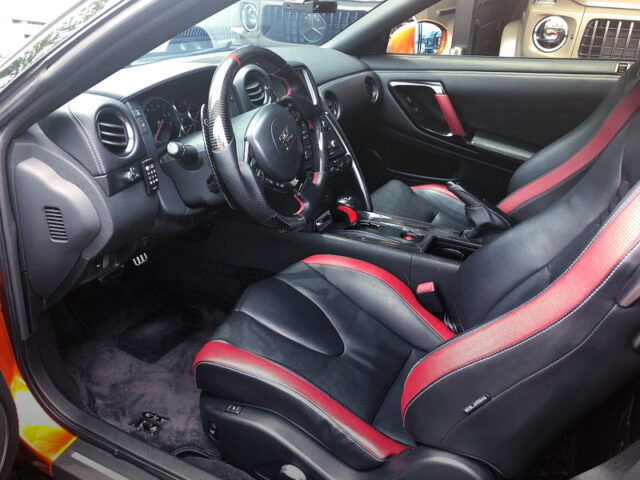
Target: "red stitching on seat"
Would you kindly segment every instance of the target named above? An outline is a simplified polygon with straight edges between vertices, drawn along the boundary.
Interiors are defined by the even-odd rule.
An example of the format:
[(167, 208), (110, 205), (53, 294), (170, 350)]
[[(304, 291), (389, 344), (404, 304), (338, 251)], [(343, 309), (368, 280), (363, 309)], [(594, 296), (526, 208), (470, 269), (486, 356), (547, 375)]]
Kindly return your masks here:
[(209, 341), (199, 352), (194, 362), (194, 369), (201, 363), (213, 363), (237, 370), (260, 378), (268, 382), (278, 384), (297, 393), (338, 423), (343, 430), (360, 446), (380, 460), (402, 452), (408, 447), (392, 440), (365, 422), (313, 385), (292, 372), (269, 360), (249, 352), (219, 341)]

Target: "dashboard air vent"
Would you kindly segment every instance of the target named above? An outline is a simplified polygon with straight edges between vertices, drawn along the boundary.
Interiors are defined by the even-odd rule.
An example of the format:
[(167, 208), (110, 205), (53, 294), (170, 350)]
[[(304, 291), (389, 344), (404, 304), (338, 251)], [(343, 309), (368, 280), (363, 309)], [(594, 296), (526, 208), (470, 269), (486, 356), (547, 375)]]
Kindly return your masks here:
[(44, 210), (47, 225), (51, 240), (55, 242), (67, 242), (68, 238), (65, 223), (60, 209), (56, 207), (46, 206)]
[(250, 100), (255, 106), (260, 106), (265, 105), (268, 101), (268, 96), (266, 91), (266, 87), (262, 80), (251, 76), (247, 76), (245, 83), (245, 89)]
[(110, 109), (104, 109), (97, 115), (97, 129), (100, 140), (105, 147), (114, 154), (121, 155), (128, 153), (131, 149), (133, 142), (133, 137), (131, 125), (125, 116), (114, 110)]
[(369, 77), (365, 77), (365, 87), (366, 93), (371, 103), (377, 103), (379, 96), (379, 90), (377, 85), (373, 78)]
[(329, 111), (337, 118), (340, 116), (340, 106), (336, 97), (334, 93), (330, 91), (326, 91), (324, 95), (325, 99), (325, 103)]

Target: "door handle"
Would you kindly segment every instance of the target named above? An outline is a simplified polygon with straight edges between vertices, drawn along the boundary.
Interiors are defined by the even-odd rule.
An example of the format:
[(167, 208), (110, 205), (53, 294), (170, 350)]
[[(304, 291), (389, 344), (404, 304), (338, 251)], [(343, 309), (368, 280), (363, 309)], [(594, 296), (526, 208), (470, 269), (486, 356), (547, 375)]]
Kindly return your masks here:
[(466, 137), (467, 134), (448, 95), (445, 90), (443, 84), (439, 82), (425, 81), (391, 81), (388, 86), (400, 96), (400, 92), (419, 88), (422, 89), (430, 89), (435, 100), (449, 131), (445, 132), (440, 131), (421, 125), (424, 129), (442, 136), (453, 136)]
[(455, 136), (466, 137), (467, 133), (462, 125), (449, 97), (446, 93), (434, 95), (443, 114), (446, 122), (450, 130)]

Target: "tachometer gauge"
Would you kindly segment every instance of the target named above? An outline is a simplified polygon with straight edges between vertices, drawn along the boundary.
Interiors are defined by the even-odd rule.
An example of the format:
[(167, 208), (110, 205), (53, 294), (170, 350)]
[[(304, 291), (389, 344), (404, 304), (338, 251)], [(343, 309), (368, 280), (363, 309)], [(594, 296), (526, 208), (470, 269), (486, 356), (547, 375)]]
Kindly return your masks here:
[(144, 113), (155, 141), (158, 146), (164, 146), (171, 140), (180, 136), (181, 132), (181, 123), (178, 114), (171, 104), (159, 97), (154, 97), (145, 103)]
[(200, 116), (200, 108), (197, 104), (189, 102), (186, 98), (175, 103), (175, 107), (182, 119), (182, 129), (185, 134), (193, 133), (199, 129), (201, 121)]

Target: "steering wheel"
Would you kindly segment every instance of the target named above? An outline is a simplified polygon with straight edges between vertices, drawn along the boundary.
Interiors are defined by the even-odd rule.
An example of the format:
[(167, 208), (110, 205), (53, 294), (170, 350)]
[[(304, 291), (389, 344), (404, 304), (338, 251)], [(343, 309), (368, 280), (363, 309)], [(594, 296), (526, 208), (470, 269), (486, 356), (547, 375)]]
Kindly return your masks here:
[[(328, 155), (325, 147), (321, 111), (313, 104), (303, 83), (294, 70), (282, 57), (262, 47), (248, 46), (236, 50), (219, 65), (212, 79), (203, 124), (205, 143), (213, 174), (231, 206), (241, 208), (258, 222), (282, 231), (297, 231), (312, 223), (328, 179)], [(260, 67), (273, 78), (279, 80), (286, 89), (286, 93), (275, 101), (232, 118), (229, 110), (234, 78), (241, 68), (251, 64)], [(277, 191), (289, 199), (275, 210), (267, 200), (266, 191)], [(312, 162), (312, 171), (305, 171), (303, 163), (305, 153)], [(269, 87), (266, 93), (276, 97)]]

